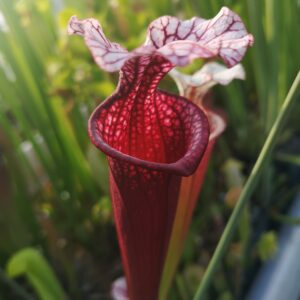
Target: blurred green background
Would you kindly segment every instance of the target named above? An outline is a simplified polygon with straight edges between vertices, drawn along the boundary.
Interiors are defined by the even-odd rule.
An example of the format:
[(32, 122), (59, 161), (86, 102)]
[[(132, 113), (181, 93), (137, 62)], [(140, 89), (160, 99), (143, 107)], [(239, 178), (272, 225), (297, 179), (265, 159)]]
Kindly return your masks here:
[[(100, 21), (107, 36), (131, 50), (144, 42), (148, 23), (162, 15), (174, 15), (183, 19), (197, 15), (206, 18), (212, 18), (224, 4), (240, 15), (255, 39), (254, 47), (249, 50), (243, 62), (247, 76), (246, 82), (236, 81), (226, 87), (214, 88), (215, 104), (226, 112), (228, 119), (228, 128), (216, 147), (187, 241), (183, 257), (169, 299), (191, 299), (236, 201), (244, 179), (248, 174), (273, 123), (289, 88), (300, 67), (300, 1), (264, 0), (154, 0), (150, 1), (118, 0), (0, 0), (0, 299), (93, 299), (109, 299), (110, 283), (122, 273), (109, 196), (106, 158), (90, 144), (87, 134), (87, 120), (96, 105), (112, 93), (117, 83), (118, 74), (109, 74), (99, 70), (81, 38), (67, 36), (66, 30), (69, 17), (75, 14), (80, 18), (95, 17)], [(300, 144), (300, 105), (294, 110), (256, 192), (240, 221), (239, 230), (215, 278), (208, 299), (242, 299), (253, 280), (262, 261), (267, 260), (276, 252), (277, 230), (285, 220), (284, 215), (299, 186)], [(175, 91), (175, 86), (168, 77), (162, 84)], [(196, 63), (186, 71), (195, 71), (200, 65)]]

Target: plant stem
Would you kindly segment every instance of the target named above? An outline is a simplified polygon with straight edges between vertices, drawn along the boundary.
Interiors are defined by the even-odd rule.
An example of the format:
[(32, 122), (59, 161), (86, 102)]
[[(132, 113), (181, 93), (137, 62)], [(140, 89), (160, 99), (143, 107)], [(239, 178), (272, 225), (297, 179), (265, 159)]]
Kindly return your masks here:
[(231, 215), (209, 264), (202, 280), (193, 299), (196, 300), (204, 300), (206, 292), (210, 285), (215, 272), (219, 264), (225, 253), (235, 231), (239, 220), (243, 212), (244, 207), (249, 200), (261, 174), (279, 137), (281, 130), (291, 110), (297, 99), (296, 95), (299, 91), (300, 79), (300, 71), (299, 71), (292, 85), (277, 117), (273, 125), (262, 149), (249, 177), (244, 187), (237, 203)]

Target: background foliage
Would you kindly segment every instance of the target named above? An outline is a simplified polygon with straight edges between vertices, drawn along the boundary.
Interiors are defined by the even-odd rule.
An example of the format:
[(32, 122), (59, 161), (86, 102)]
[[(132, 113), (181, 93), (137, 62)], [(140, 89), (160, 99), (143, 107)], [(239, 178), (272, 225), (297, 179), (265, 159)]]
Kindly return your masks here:
[[(42, 282), (34, 284), (30, 279), (31, 269), (24, 268), (12, 271), (11, 266), (16, 258), (25, 267), (27, 261), (35, 261), (44, 274), (49, 272), (54, 293), (63, 293), (71, 299), (109, 299), (109, 290), (112, 280), (122, 274), (113, 222), (108, 189), (107, 167), (104, 156), (91, 145), (86, 133), (87, 120), (94, 107), (112, 92), (117, 82), (118, 74), (108, 74), (99, 70), (81, 39), (67, 37), (66, 32), (67, 20), (75, 13), (79, 18), (92, 17), (99, 19), (108, 37), (132, 50), (144, 41), (147, 25), (154, 19), (165, 14), (186, 18), (196, 15), (211, 19), (224, 4), (240, 15), (255, 38), (255, 44), (243, 62), (247, 76), (246, 82), (237, 81), (226, 87), (217, 87), (214, 91), (216, 105), (224, 109), (228, 117), (228, 129), (216, 148), (186, 245), (180, 268), (175, 280), (170, 299), (191, 299), (238, 196), (245, 178), (248, 174), (264, 140), (277, 115), (288, 89), (300, 66), (300, 37), (299, 1), (261, 0), (226, 0), (194, 1), (158, 0), (148, 1), (118, 0), (104, 1), (0, 0), (0, 7), (0, 269), (0, 299), (33, 299), (38, 296), (42, 299), (40, 290), (46, 289)], [(270, 258), (276, 251), (276, 230), (286, 220), (283, 216), (299, 186), (300, 110), (300, 105), (294, 111), (273, 157), (265, 170), (260, 185), (240, 221), (238, 233), (214, 280), (209, 299), (237, 299), (243, 297), (251, 284), (261, 262)], [(162, 83), (169, 89), (176, 89), (171, 80), (167, 79)], [(185, 71), (190, 72), (200, 67), (196, 64)]]

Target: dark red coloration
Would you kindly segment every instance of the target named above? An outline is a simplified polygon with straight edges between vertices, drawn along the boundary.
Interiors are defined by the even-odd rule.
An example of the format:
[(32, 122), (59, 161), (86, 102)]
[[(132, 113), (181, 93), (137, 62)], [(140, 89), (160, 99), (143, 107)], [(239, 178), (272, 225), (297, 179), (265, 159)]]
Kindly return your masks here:
[(157, 300), (158, 289), (177, 204), (180, 184), (183, 176), (191, 175), (196, 169), (206, 148), (209, 134), (209, 126), (205, 115), (200, 108), (184, 98), (167, 93), (157, 89), (157, 85), (164, 75), (172, 68), (172, 64), (163, 57), (156, 55), (131, 58), (122, 68), (119, 85), (116, 92), (96, 109), (89, 122), (89, 133), (92, 141), (97, 147), (108, 155), (110, 169), (111, 189), (116, 223), (124, 268), (127, 280), (130, 300)]
[(224, 6), (217, 16), (210, 20), (195, 18), (183, 21), (167, 16), (159, 18), (150, 24), (146, 41), (143, 45), (129, 52), (117, 43), (110, 42), (103, 33), (101, 25), (94, 19), (78, 20), (75, 15), (69, 20), (68, 33), (82, 35), (98, 66), (109, 72), (121, 70), (119, 85), (115, 93), (95, 110), (89, 122), (89, 132), (92, 142), (109, 157), (111, 188), (115, 216), (125, 273), (127, 280), (130, 300), (156, 300), (163, 266), (173, 224), (182, 177), (191, 175), (197, 168), (208, 142), (209, 126), (205, 115), (198, 106), (181, 97), (157, 90), (157, 85), (164, 75), (174, 66), (184, 66), (190, 63), (193, 59), (219, 57), (223, 59), (228, 66), (233, 66), (241, 60), (248, 46), (253, 43), (253, 38), (246, 30), (239, 17)]

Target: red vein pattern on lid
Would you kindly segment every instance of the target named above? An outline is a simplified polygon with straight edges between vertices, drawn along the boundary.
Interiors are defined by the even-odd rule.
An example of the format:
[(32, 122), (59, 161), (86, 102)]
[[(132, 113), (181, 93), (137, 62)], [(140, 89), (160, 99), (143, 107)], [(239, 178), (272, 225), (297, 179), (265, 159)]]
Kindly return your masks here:
[(163, 56), (175, 66), (182, 66), (186, 65), (196, 58), (205, 58), (220, 57), (230, 68), (240, 62), (244, 55), (247, 48), (253, 44), (253, 36), (247, 33), (246, 29), (239, 16), (224, 6), (214, 18), (207, 20), (195, 17), (189, 20), (182, 21), (174, 17), (166, 16), (161, 17), (152, 22), (149, 26), (146, 41), (141, 47), (129, 52), (117, 43), (110, 42), (105, 36), (100, 25), (97, 20), (93, 19), (78, 20), (74, 15), (70, 20), (68, 28), (69, 34), (76, 34), (84, 36), (85, 41), (91, 52), (97, 64), (103, 69), (109, 72), (117, 71), (121, 69), (127, 60), (137, 56), (143, 56), (151, 54), (158, 54)]
[[(196, 44), (210, 50), (215, 56), (219, 56), (230, 67), (241, 61), (248, 47), (253, 44), (253, 39), (252, 35), (248, 34), (242, 21), (239, 16), (224, 6), (215, 17), (209, 20), (195, 17), (189, 20), (181, 21), (175, 17), (167, 16), (162, 17), (152, 22), (149, 27), (148, 32), (148, 36), (145, 45), (152, 45), (156, 48), (166, 49), (171, 48), (180, 51), (182, 55), (188, 55), (190, 45)], [(179, 42), (184, 41), (181, 47)], [(185, 41), (186, 46), (183, 45)], [(187, 43), (189, 41), (192, 43)]]

